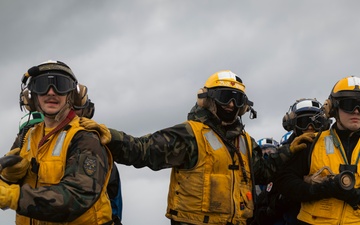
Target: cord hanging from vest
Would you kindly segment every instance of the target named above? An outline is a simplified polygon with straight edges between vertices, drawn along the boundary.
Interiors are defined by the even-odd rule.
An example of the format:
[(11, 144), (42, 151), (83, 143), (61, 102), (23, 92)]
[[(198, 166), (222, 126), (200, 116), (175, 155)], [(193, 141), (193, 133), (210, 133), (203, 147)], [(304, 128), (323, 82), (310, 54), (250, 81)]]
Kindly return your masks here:
[(38, 148), (40, 148), (51, 135), (65, 127), (76, 115), (76, 113), (72, 110), (70, 110), (70, 111), (65, 119), (55, 128), (41, 139), (39, 143)]
[[(245, 183), (249, 182), (248, 181), (248, 180), (245, 168), (244, 162), (240, 153), (239, 149), (230, 141), (226, 138), (224, 136), (216, 127), (210, 124), (208, 124), (204, 123), (207, 125), (225, 142), (230, 149), (229, 150), (232, 155), (233, 155), (234, 151), (236, 153), (239, 159), (239, 161), (241, 169)], [(232, 165), (229, 165), (229, 170), (231, 166), (232, 169), (234, 165), (234, 164)], [(234, 163), (234, 161), (232, 162)]]

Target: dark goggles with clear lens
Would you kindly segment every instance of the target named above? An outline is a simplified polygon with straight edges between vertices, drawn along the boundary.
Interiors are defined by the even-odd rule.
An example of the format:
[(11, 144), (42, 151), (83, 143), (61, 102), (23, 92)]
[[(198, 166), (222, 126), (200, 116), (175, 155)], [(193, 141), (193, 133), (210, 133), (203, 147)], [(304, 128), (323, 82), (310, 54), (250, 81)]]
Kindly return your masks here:
[(305, 115), (300, 115), (296, 117), (295, 122), (296, 129), (297, 128), (301, 130), (305, 130), (308, 129), (308, 128), (311, 124), (312, 126), (316, 131), (320, 130), (323, 125), (325, 124), (326, 120), (324, 117), (314, 114), (303, 114)]
[(344, 111), (344, 112), (349, 113), (353, 113), (357, 107), (360, 112), (360, 99), (345, 98), (347, 99), (342, 99), (338, 100), (338, 107)]
[(213, 99), (218, 103), (221, 105), (227, 105), (233, 100), (234, 100), (234, 104), (239, 108), (244, 106), (246, 102), (246, 95), (243, 93), (239, 91), (232, 89), (209, 89), (208, 92), (208, 96)]
[(50, 73), (52, 74), (47, 74), (34, 77), (32, 77), (30, 81), (28, 86), (29, 90), (35, 93), (40, 95), (44, 95), (49, 91), (50, 87), (53, 87), (55, 92), (60, 95), (64, 95), (73, 90), (76, 89), (76, 82), (73, 80), (68, 76), (62, 74)]

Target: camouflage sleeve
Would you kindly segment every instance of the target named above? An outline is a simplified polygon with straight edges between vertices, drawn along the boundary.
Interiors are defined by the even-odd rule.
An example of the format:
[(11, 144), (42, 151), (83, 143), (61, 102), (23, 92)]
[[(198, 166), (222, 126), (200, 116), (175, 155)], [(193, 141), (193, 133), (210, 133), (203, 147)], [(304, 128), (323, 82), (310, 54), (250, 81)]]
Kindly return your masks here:
[(18, 211), (19, 214), (41, 220), (56, 222), (66, 222), (74, 220), (86, 211), (97, 201), (105, 182), (107, 172), (109, 168), (107, 155), (104, 147), (100, 143), (99, 138), (93, 133), (85, 131), (80, 131), (74, 137), (68, 149), (64, 175), (59, 184), (31, 188), (28, 184), (24, 184), (21, 188)]
[(158, 170), (177, 166), (185, 169), (193, 167), (197, 161), (197, 146), (194, 134), (189, 124), (187, 122), (179, 124), (169, 128), (163, 129), (151, 134), (136, 138), (121, 131), (117, 131), (113, 129), (110, 129), (112, 138), (110, 143), (107, 145), (111, 152), (115, 161), (118, 163), (128, 165), (132, 165), (137, 168), (145, 167), (146, 166), (153, 170)]
[(284, 145), (278, 148), (278, 152), (270, 154), (270, 156), (265, 160), (262, 156), (262, 152), (260, 148), (254, 139), (252, 139), (252, 144), (253, 148), (252, 155), (252, 160), (255, 179), (255, 183), (258, 184), (266, 184), (270, 182), (273, 178), (275, 176), (276, 172), (285, 162), (289, 160), (290, 156), (290, 153), (288, 145)]

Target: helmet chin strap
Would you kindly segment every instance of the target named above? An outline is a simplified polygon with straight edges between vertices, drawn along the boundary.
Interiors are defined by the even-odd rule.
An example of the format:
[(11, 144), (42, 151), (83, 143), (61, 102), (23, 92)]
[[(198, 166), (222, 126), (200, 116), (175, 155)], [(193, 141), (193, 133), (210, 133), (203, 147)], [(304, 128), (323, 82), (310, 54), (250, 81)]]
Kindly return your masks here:
[(56, 115), (55, 117), (55, 121), (58, 122), (66, 116), (68, 114), (65, 114), (66, 111), (71, 108), (71, 105), (69, 101), (67, 101), (65, 105), (62, 108)]

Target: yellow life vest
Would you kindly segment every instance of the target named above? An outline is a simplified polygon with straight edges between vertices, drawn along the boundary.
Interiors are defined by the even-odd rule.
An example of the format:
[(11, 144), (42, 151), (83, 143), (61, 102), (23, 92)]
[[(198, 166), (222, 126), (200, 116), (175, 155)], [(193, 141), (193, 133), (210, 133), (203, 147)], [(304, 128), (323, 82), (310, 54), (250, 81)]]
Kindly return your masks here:
[[(79, 125), (79, 117), (75, 117), (69, 124), (71, 126), (69, 129), (61, 131), (51, 136), (39, 149), (38, 144), (43, 136), (44, 122), (36, 125), (28, 131), (20, 155), (30, 161), (32, 157), (35, 157), (37, 161), (41, 166), (39, 167), (38, 176), (29, 169), (28, 173), (25, 178), (24, 182), (34, 188), (35, 186), (55, 185), (59, 183), (64, 176), (67, 152), (71, 141), (76, 133), (84, 128)], [(106, 183), (104, 183), (100, 196), (94, 205), (83, 214), (72, 222), (59, 223), (35, 220), (18, 214), (16, 214), (16, 224), (21, 225), (26, 224), (30, 224), (30, 219), (33, 225), (46, 225), (65, 224), (69, 225), (73, 224), (94, 225), (109, 223), (112, 219), (112, 211), (110, 201), (107, 194), (106, 189), (110, 176), (110, 172), (113, 164), (110, 151), (106, 147), (108, 158), (109, 171), (106, 176)]]
[(181, 222), (196, 224), (223, 225), (227, 223), (240, 224), (245, 224), (247, 218), (253, 217), (253, 212), (254, 206), (252, 198), (252, 183), (249, 177), (250, 171), (247, 153), (251, 154), (252, 149), (250, 136), (246, 133), (244, 137), (240, 136), (236, 143), (239, 147), (239, 151), (244, 164), (247, 175), (247, 181), (245, 182), (237, 154), (234, 154), (234, 162), (227, 148), (219, 136), (205, 124), (193, 121), (188, 121), (195, 135), (198, 149), (198, 160), (196, 166), (191, 169), (186, 169), (172, 168), (168, 198), (168, 206), (166, 216), (170, 219)]
[[(301, 209), (298, 215), (298, 219), (310, 224), (324, 224), (328, 225), (335, 224), (333, 225), (346, 224), (360, 224), (360, 210), (355, 210), (349, 205), (342, 201), (335, 198), (329, 198), (317, 201), (307, 202), (303, 202), (301, 205)], [(341, 152), (343, 148), (338, 136), (333, 128), (332, 131), (329, 130), (322, 132), (319, 138), (316, 142), (311, 156), (310, 175), (315, 173), (325, 166), (329, 166), (333, 173), (338, 174), (340, 173), (339, 168), (340, 164), (346, 164), (346, 154)], [(360, 152), (360, 140), (352, 152), (351, 164), (355, 165)], [(355, 177), (356, 181), (355, 188), (360, 188), (360, 181), (359, 177), (360, 167), (357, 163), (357, 173), (355, 173)], [(341, 150), (337, 145), (341, 145)], [(334, 145), (334, 141), (338, 144)]]

